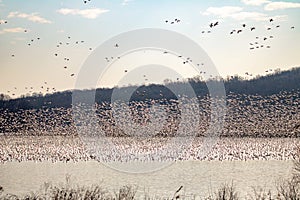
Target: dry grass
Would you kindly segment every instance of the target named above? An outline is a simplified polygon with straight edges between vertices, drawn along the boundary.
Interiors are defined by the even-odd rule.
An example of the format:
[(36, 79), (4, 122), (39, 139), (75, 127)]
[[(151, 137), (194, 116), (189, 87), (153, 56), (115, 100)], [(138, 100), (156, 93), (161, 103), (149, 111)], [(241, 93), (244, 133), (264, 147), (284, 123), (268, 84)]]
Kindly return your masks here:
[(260, 187), (255, 188), (254, 186), (253, 190), (253, 194), (251, 196), (250, 194), (250, 199), (255, 200), (272, 200), (273, 198), (272, 192), (269, 190), (265, 190), (264, 188)]
[(215, 193), (210, 195), (210, 196), (204, 199), (211, 200), (235, 200), (239, 199), (238, 196), (238, 194), (235, 187), (233, 183), (229, 184), (226, 183), (222, 185)]

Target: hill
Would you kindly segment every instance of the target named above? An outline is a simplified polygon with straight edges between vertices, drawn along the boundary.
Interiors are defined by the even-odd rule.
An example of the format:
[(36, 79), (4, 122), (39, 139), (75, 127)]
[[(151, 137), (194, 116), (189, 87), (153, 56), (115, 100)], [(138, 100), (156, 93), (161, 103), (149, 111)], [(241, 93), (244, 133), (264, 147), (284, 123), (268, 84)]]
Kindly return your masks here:
[[(274, 94), (278, 94), (281, 92), (291, 92), (300, 89), (300, 66), (287, 71), (276, 70), (271, 74), (264, 76), (258, 76), (252, 79), (248, 79), (238, 76), (233, 76), (220, 80), (224, 82), (225, 89), (227, 94), (231, 93), (249, 95), (255, 95), (268, 96)], [(65, 91), (61, 92), (57, 92), (52, 94), (29, 96), (16, 99), (8, 99), (4, 94), (0, 94), (0, 109), (7, 109), (11, 111), (32, 109), (49, 108), (57, 108), (59, 107), (70, 108), (72, 101), (72, 91)], [(176, 98), (172, 92), (168, 88), (163, 85), (143, 85), (137, 88), (131, 97), (131, 100), (136, 101), (141, 101), (147, 99), (159, 99), (163, 98), (168, 99)], [(205, 82), (198, 77), (187, 80), (187, 82), (170, 82), (165, 86), (176, 86), (176, 88), (185, 88), (186, 84), (190, 84), (193, 88), (197, 96), (204, 96), (208, 94), (208, 90)], [(111, 96), (114, 88), (99, 88), (96, 90), (95, 101), (99, 103), (106, 102), (110, 102)], [(88, 93), (93, 92), (90, 90), (75, 91), (82, 93), (83, 96)], [(125, 90), (131, 89), (132, 86), (121, 88)], [(144, 93), (144, 96), (139, 94)], [(163, 94), (163, 97), (160, 95)]]

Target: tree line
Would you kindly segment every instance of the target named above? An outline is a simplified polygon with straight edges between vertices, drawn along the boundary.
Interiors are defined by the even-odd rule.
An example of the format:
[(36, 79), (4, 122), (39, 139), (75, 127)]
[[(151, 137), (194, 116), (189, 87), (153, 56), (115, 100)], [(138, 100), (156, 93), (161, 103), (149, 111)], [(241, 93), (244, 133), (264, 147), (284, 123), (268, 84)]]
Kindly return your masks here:
[[(255, 78), (249, 79), (237, 75), (224, 78), (212, 79), (207, 81), (215, 81), (224, 83), (226, 93), (232, 92), (238, 94), (268, 96), (273, 94), (277, 94), (281, 92), (290, 92), (300, 89), (300, 66), (286, 71), (275, 70), (274, 72), (264, 76), (256, 76)], [(0, 94), (0, 109), (14, 111), (21, 109), (25, 110), (30, 109), (54, 108), (61, 107), (68, 108), (72, 106), (72, 93), (75, 92), (79, 93), (83, 97), (94, 91), (92, 90), (81, 90), (71, 91), (56, 92), (51, 94), (42, 95), (36, 94), (30, 96), (12, 99), (6, 94)], [(207, 87), (206, 82), (201, 79), (201, 77), (196, 77), (180, 82), (176, 82), (166, 81), (164, 85), (154, 84), (138, 86), (128, 86), (117, 89), (127, 91), (134, 91), (129, 99), (132, 101), (143, 101), (149, 99), (173, 99), (177, 96), (168, 88), (176, 88), (176, 90), (184, 90), (188, 84), (192, 87), (196, 95), (200, 97), (206, 95), (210, 92)], [(104, 102), (109, 103), (111, 100), (112, 94), (115, 88), (98, 88), (95, 92), (95, 102), (100, 103)]]

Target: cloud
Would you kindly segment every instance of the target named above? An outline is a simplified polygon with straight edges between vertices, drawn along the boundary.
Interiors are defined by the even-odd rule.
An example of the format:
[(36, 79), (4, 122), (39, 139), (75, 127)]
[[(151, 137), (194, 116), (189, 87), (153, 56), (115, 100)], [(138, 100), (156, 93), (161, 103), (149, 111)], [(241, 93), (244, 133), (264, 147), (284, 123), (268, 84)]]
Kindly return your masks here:
[(20, 27), (17, 27), (15, 28), (2, 29), (4, 30), (0, 31), (0, 34), (9, 33), (19, 33), (23, 32), (24, 34), (25, 29)]
[(11, 18), (23, 18), (33, 22), (44, 24), (48, 24), (52, 23), (52, 22), (46, 19), (39, 16), (38, 17), (38, 13), (33, 13), (29, 14), (17, 12), (10, 12), (8, 16), (6, 17)]
[(129, 1), (130, 2), (134, 0), (123, 0), (122, 3), (123, 6), (128, 5)]
[(209, 7), (206, 11), (201, 14), (206, 15), (212, 15), (216, 16), (220, 18), (231, 18), (237, 20), (244, 20), (249, 19), (253, 20), (260, 21), (266, 20), (267, 16), (266, 14), (257, 12), (245, 12), (242, 7), (230, 6), (225, 6), (223, 7)]
[(277, 22), (286, 21), (288, 20), (288, 15), (275, 15), (277, 16), (272, 16), (272, 19)]
[(291, 8), (300, 8), (300, 3), (288, 2), (272, 2), (265, 5), (264, 9), (268, 11), (279, 10), (281, 10)]
[(230, 16), (232, 18), (238, 20), (243, 20), (250, 19), (258, 21), (263, 21), (267, 19), (267, 15), (263, 13), (255, 12), (237, 12), (239, 13), (235, 13)]
[(247, 5), (258, 6), (268, 3), (270, 3), (270, 1), (268, 0), (242, 0), (240, 1)]
[(206, 15), (215, 15), (223, 18), (228, 17), (235, 13), (239, 12), (243, 10), (244, 9), (240, 7), (230, 6), (225, 6), (221, 7), (211, 7), (207, 8), (207, 10), (201, 14)]
[(75, 9), (61, 8), (63, 9), (59, 9), (57, 12), (64, 15), (79, 15), (85, 18), (91, 19), (95, 19), (96, 18), (101, 14), (108, 12), (109, 12), (109, 10), (97, 8), (91, 9), (85, 9), (81, 10), (79, 9)]

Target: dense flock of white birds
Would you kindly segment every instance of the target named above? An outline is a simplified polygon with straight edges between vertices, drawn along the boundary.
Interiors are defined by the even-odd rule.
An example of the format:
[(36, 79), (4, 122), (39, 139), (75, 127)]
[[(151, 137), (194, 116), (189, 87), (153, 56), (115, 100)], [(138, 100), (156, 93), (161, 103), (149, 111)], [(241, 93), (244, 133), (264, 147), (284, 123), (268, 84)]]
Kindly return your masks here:
[(34, 136), (13, 136), (1, 138), (0, 144), (0, 163), (15, 161), (17, 162), (28, 161), (32, 161), (39, 162), (43, 161), (56, 162), (73, 162), (95, 160), (103, 162), (151, 162), (155, 161), (160, 162), (167, 162), (185, 160), (192, 160), (211, 161), (215, 160), (222, 161), (226, 160), (230, 161), (237, 160), (245, 161), (250, 160), (290, 160), (299, 158), (299, 152), (300, 138), (248, 138), (220, 138), (213, 143), (212, 148), (207, 152), (203, 151), (204, 138), (197, 137), (189, 144), (188, 148), (177, 146), (181, 151), (177, 152), (172, 148), (165, 148), (166, 139), (160, 138), (154, 138), (142, 140), (130, 137), (114, 138), (111, 141), (114, 147), (108, 146), (107, 145), (102, 148), (97, 147), (94, 149), (101, 150), (98, 154), (92, 154), (89, 150), (86, 144), (82, 142), (81, 138), (70, 136), (55, 136), (57, 137), (47, 136), (42, 137)]
[[(136, 161), (162, 161), (185, 160), (267, 160), (271, 159), (282, 160), (293, 159), (299, 156), (300, 136), (300, 90), (292, 92), (284, 92), (268, 96), (228, 94), (226, 102), (226, 114), (220, 137), (215, 138), (208, 151), (204, 151), (205, 139), (211, 136), (208, 130), (210, 123), (211, 111), (210, 104), (211, 100), (208, 96), (195, 100), (189, 101), (191, 105), (185, 107), (188, 112), (180, 112), (177, 100), (170, 101), (167, 105), (165, 100), (150, 101), (156, 106), (163, 102), (162, 109), (167, 114), (159, 116), (164, 120), (158, 119), (157, 123), (150, 123), (160, 115), (151, 115), (151, 106), (141, 102), (134, 102), (123, 118), (114, 119), (113, 111), (107, 108), (115, 105), (104, 104), (94, 106), (94, 119), (97, 124), (94, 128), (100, 128), (111, 145), (100, 146), (96, 143), (86, 143), (82, 134), (78, 132), (78, 121), (74, 121), (73, 108), (49, 108), (41, 110), (21, 110), (17, 112), (1, 111), (0, 116), (1, 131), (0, 150), (0, 162), (15, 161), (78, 161), (96, 160), (108, 162), (113, 161), (127, 162)], [(193, 123), (194, 136), (200, 136), (192, 139), (188, 144), (174, 143), (170, 142), (174, 136), (182, 136), (186, 130), (190, 130)], [(200, 114), (198, 120), (193, 114), (193, 110), (197, 105), (200, 109)], [(131, 126), (137, 124), (139, 128), (131, 135), (130, 130), (134, 130)], [(187, 119), (186, 123), (179, 123), (183, 118)], [(88, 115), (81, 115), (82, 119), (87, 119)], [(91, 120), (82, 121), (81, 127), (85, 123)], [(135, 123), (129, 123), (129, 118)], [(92, 153), (93, 149), (97, 153)], [(136, 133), (140, 130), (139, 135)]]

